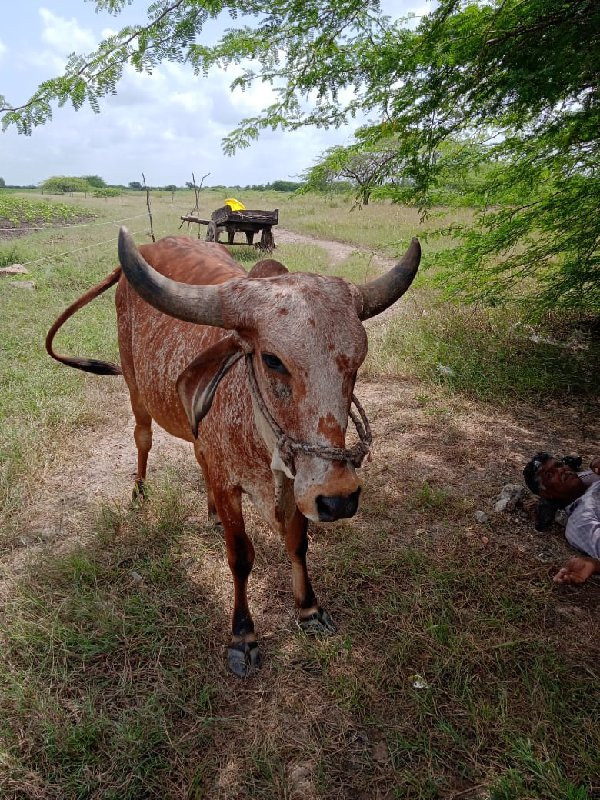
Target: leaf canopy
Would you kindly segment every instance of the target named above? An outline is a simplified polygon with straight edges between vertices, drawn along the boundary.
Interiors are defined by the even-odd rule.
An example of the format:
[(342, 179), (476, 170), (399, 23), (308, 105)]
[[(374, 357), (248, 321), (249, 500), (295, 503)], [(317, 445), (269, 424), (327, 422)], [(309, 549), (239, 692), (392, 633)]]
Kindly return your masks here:
[[(63, 76), (44, 82), (26, 104), (14, 106), (0, 96), (3, 126), (14, 125), (24, 134), (51, 118), (54, 104), (90, 105), (97, 112), (101, 98), (116, 91), (126, 63), (148, 72), (165, 59), (190, 64), (201, 81), (211, 67), (238, 64), (242, 70), (231, 85), (244, 89), (259, 80), (273, 85), (277, 99), (259, 115), (243, 120), (223, 141), (227, 154), (250, 144), (266, 128), (294, 129), (304, 125), (339, 126), (358, 114), (365, 124), (356, 143), (356, 151), (373, 152), (382, 141), (395, 140), (404, 180), (389, 194), (397, 201), (412, 201), (427, 209), (439, 196), (440, 186), (462, 159), (457, 142), (477, 141), (476, 158), (470, 145), (465, 149), (479, 180), (469, 190), (480, 211), (471, 227), (455, 231), (458, 246), (443, 258), (451, 289), (495, 302), (514, 292), (538, 309), (558, 305), (600, 311), (599, 133), (600, 129), (600, 4), (595, 0), (442, 0), (421, 20), (382, 17), (379, 0), (188, 0), (156, 0), (139, 26), (127, 26), (104, 41), (92, 55), (71, 55)], [(222, 14), (231, 21), (216, 45), (203, 42), (203, 25)], [(96, 7), (118, 15), (128, 0), (95, 0)]]

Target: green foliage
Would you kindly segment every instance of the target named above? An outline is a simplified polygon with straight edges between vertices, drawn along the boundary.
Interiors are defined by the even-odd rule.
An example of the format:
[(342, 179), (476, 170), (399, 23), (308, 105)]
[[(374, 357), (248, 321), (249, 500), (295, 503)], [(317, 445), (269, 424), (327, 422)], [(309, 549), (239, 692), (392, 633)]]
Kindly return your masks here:
[(295, 191), (300, 188), (303, 184), (298, 182), (283, 180), (276, 180), (271, 183), (264, 186), (265, 190), (269, 190), (285, 192), (291, 192)]
[(97, 175), (90, 175), (86, 176), (82, 176), (82, 179), (86, 181), (89, 185), (95, 188), (105, 188), (107, 185), (103, 178)]
[[(72, 55), (63, 76), (43, 83), (29, 101), (17, 108), (0, 98), (3, 123), (26, 133), (51, 118), (53, 101), (98, 109), (99, 98), (115, 91), (127, 63), (144, 72), (163, 60), (189, 62), (200, 75), (214, 65), (241, 64), (241, 71), (231, 85), (243, 89), (260, 79), (277, 86), (278, 98), (258, 116), (246, 119), (224, 140), (227, 153), (248, 145), (265, 129), (294, 129), (303, 125), (338, 126), (359, 112), (372, 120), (355, 143), (335, 154), (363, 159), (393, 137), (402, 181), (385, 192), (399, 201), (409, 199), (424, 209), (441, 200), (454, 182), (453, 194), (481, 208), (472, 227), (455, 230), (458, 246), (444, 260), (452, 290), (488, 301), (522, 292), (525, 285), (530, 309), (561, 305), (599, 309), (600, 179), (598, 175), (600, 116), (597, 54), (600, 8), (595, 0), (473, 0), (465, 3), (443, 0), (418, 22), (382, 18), (378, 0), (307, 0), (301, 4), (283, 0), (217, 0), (183, 3), (159, 0), (151, 5), (145, 24), (126, 27), (106, 39), (91, 56)], [(460, 168), (460, 150), (444, 151), (446, 144), (463, 140), (475, 135), (480, 143), (468, 184), (448, 178), (450, 168)], [(216, 46), (203, 45), (201, 35), (204, 24), (222, 12), (244, 21), (226, 29)], [(121, 0), (97, 0), (96, 6), (118, 14), (126, 4)], [(461, 271), (449, 269), (452, 263), (464, 265)], [(317, 98), (312, 105), (305, 103), (308, 94)]]
[(55, 194), (61, 194), (79, 192), (89, 192), (91, 187), (86, 178), (80, 177), (58, 176), (54, 176), (45, 180), (41, 186), (42, 191)]
[(116, 197), (122, 195), (123, 193), (122, 189), (115, 187), (103, 187), (105, 188), (100, 188), (93, 192), (93, 197), (105, 197), (103, 198)]
[(140, 181), (132, 181), (127, 185), (130, 189), (138, 191), (142, 191), (144, 187)]
[(0, 188), (5, 188), (6, 184), (4, 178), (0, 177)]
[(393, 139), (366, 144), (360, 141), (348, 146), (337, 146), (328, 149), (314, 166), (305, 173), (306, 182), (302, 191), (336, 191), (341, 183), (345, 190), (349, 186), (354, 189), (356, 198), (360, 204), (367, 205), (375, 189), (392, 180), (401, 180), (402, 159), (398, 143)]
[(22, 222), (48, 222), (67, 222), (79, 219), (82, 215), (81, 209), (71, 205), (60, 203), (30, 199), (11, 194), (3, 194), (0, 198), (0, 218), (4, 218), (15, 224)]

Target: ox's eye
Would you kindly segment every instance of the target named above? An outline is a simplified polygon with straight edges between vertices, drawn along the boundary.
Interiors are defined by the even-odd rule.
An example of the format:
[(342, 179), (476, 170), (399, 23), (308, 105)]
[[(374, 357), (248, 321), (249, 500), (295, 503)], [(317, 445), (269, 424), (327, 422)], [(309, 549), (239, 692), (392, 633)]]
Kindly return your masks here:
[(289, 372), (283, 363), (278, 357), (273, 354), (267, 353), (263, 353), (262, 358), (263, 362), (269, 369), (284, 375), (289, 375)]

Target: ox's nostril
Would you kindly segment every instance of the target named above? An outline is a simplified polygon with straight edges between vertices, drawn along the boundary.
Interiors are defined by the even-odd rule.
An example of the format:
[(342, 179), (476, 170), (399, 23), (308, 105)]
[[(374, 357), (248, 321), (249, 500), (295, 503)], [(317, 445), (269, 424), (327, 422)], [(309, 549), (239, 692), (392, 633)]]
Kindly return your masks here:
[(338, 519), (352, 517), (357, 512), (360, 490), (360, 488), (354, 492), (346, 496), (332, 496), (318, 495), (316, 498), (316, 503), (319, 519), (319, 521), (324, 522), (334, 521)]

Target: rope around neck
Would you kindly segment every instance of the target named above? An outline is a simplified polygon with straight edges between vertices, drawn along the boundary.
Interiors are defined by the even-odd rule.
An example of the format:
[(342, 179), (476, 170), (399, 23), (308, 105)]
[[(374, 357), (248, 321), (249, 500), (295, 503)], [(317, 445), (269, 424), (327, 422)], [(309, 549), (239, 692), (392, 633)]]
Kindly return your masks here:
[(251, 393), (265, 419), (275, 435), (278, 450), (283, 463), (295, 475), (295, 456), (300, 453), (314, 455), (332, 461), (347, 461), (355, 467), (360, 467), (372, 444), (372, 434), (368, 419), (362, 406), (354, 394), (352, 394), (351, 402), (356, 408), (358, 415), (350, 408), (349, 415), (356, 428), (360, 440), (350, 449), (301, 442), (286, 434), (275, 420), (267, 407), (258, 385), (252, 359), (252, 353), (246, 350), (245, 357), (246, 369)]

